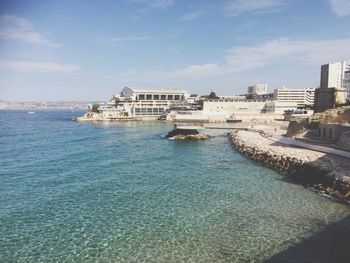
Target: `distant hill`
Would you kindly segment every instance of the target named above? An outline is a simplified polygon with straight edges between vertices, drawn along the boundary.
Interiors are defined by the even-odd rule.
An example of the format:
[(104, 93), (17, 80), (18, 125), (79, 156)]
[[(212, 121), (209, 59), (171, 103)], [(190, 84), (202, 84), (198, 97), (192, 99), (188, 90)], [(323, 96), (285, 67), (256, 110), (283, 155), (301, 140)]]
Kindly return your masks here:
[(31, 109), (87, 109), (88, 105), (89, 104), (93, 104), (97, 102), (79, 102), (73, 101), (51, 102), (15, 102), (1, 101), (0, 99), (0, 109), (17, 110), (26, 109), (24, 110)]

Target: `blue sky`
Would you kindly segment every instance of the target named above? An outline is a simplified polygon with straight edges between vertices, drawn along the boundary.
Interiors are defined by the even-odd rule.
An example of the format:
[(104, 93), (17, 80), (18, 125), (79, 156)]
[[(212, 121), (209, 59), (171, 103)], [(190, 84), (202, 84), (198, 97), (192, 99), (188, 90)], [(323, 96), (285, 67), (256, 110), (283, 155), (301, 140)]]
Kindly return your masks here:
[(212, 90), (221, 95), (232, 95), (244, 93), (248, 84), (267, 83), (270, 91), (283, 85), (299, 88), (319, 85), (320, 64), (350, 59), (350, 0), (197, 0), (193, 1), (173, 0), (60, 1), (40, 0), (30, 1), (0, 0), (0, 100), (23, 101), (45, 100), (49, 101), (72, 100), (106, 100), (125, 86), (159, 87), (184, 89), (194, 93), (207, 94)]

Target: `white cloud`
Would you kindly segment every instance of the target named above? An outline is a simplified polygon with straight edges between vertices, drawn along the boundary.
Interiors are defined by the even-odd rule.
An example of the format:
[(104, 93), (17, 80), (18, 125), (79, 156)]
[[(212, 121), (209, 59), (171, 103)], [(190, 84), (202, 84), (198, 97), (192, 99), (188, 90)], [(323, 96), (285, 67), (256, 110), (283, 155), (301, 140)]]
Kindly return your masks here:
[(113, 43), (130, 42), (136, 42), (148, 40), (155, 39), (155, 37), (153, 36), (126, 36), (124, 37), (111, 37), (103, 40), (103, 42)]
[(183, 68), (176, 69), (171, 71), (153, 71), (151, 70), (144, 72), (143, 77), (147, 82), (157, 81), (158, 80), (168, 80), (182, 78), (191, 79), (195, 79), (205, 77), (215, 76), (222, 75), (222, 69), (219, 65), (215, 64), (202, 64), (198, 65), (190, 65)]
[(172, 6), (174, 4), (175, 0), (130, 0), (130, 2), (141, 4), (145, 5), (151, 8), (166, 8)]
[(300, 62), (307, 63), (311, 65), (320, 65), (332, 61), (345, 60), (350, 58), (350, 38), (331, 40), (297, 40), (285, 38), (281, 38), (266, 42), (262, 44), (254, 46), (249, 46), (237, 47), (229, 50), (225, 58), (226, 66), (236, 71), (252, 69), (271, 64), (278, 64), (282, 63), (291, 65), (296, 62)]
[(348, 0), (330, 0), (330, 2), (333, 12), (339, 17), (350, 16), (350, 1)]
[(181, 19), (181, 20), (188, 21), (196, 19), (199, 17), (204, 15), (206, 13), (203, 11), (195, 11), (197, 12), (188, 13), (184, 15)]
[(0, 60), (0, 69), (4, 69), (21, 72), (30, 73), (71, 73), (80, 70), (80, 66), (75, 64), (64, 64), (52, 62), (40, 62), (22, 61), (18, 61)]
[(350, 38), (331, 40), (319, 40), (297, 39), (279, 38), (256, 45), (250, 46), (240, 46), (227, 50), (226, 55), (217, 63), (195, 64), (176, 69), (166, 71), (164, 70), (148, 70), (144, 72), (134, 72), (130, 75), (124, 78), (125, 82), (133, 81), (137, 75), (137, 79), (150, 83), (156, 83), (181, 79), (183, 81), (201, 80), (216, 77), (221, 77), (233, 75), (240, 73), (252, 71), (265, 66), (286, 67), (294, 66), (297, 71), (301, 64), (316, 68), (323, 64), (330, 62), (348, 60), (350, 59)]
[(52, 42), (39, 33), (34, 31), (30, 23), (27, 19), (21, 17), (10, 15), (2, 15), (0, 18), (0, 39), (11, 40), (16, 40), (31, 44), (38, 45), (53, 47), (58, 47), (62, 45)]
[(289, 0), (230, 0), (225, 3), (224, 9), (226, 13), (230, 15), (236, 15), (247, 12), (266, 12), (275, 11), (280, 9), (289, 4)]

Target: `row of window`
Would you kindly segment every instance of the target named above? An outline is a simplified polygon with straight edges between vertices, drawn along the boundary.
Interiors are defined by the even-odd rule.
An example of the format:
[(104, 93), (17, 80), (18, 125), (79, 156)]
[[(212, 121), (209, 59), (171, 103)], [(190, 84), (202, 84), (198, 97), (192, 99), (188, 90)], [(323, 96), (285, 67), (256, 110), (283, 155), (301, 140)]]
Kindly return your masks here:
[(177, 95), (167, 95), (145, 94), (139, 94), (138, 97), (136, 95), (136, 100), (169, 100), (173, 101), (174, 100), (178, 100), (183, 99), (183, 96)]
[(135, 108), (134, 111), (135, 115), (162, 115), (164, 112), (164, 108)]

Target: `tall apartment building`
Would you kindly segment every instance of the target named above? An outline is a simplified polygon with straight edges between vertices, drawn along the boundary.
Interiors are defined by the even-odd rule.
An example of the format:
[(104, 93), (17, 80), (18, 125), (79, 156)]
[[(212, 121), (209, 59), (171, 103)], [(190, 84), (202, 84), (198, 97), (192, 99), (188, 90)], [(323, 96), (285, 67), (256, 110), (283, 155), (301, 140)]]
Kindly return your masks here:
[(314, 105), (315, 89), (315, 88), (294, 89), (290, 89), (285, 87), (279, 89), (275, 89), (273, 96), (273, 100), (280, 102), (296, 102), (298, 107), (312, 106)]
[(350, 89), (350, 77), (348, 76), (350, 69), (350, 62), (343, 61), (343, 62), (332, 63), (326, 64), (321, 66), (321, 71), (320, 88), (316, 90), (315, 95), (315, 112), (320, 112), (324, 111), (328, 109), (337, 107), (346, 103), (346, 99), (350, 94), (347, 95), (347, 93)]
[(343, 86), (347, 91), (347, 100), (349, 100), (350, 102), (350, 65), (346, 70), (344, 75)]
[(333, 63), (326, 64), (321, 66), (321, 76), (320, 87), (321, 89), (330, 88), (335, 88), (337, 89), (344, 88), (343, 84), (345, 75), (345, 71), (346, 72), (348, 68), (350, 71), (350, 63), (345, 61), (341, 62)]

